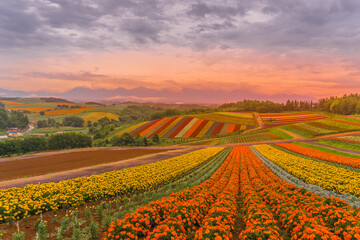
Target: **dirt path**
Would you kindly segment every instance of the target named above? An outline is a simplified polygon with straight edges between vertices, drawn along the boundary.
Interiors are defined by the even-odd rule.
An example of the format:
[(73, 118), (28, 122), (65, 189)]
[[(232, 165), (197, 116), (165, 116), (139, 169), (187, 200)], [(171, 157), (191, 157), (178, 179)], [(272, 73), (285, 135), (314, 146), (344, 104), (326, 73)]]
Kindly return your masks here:
[(125, 168), (137, 166), (154, 162), (161, 161), (166, 159), (184, 154), (201, 148), (202, 147), (196, 148), (188, 148), (170, 151), (144, 156), (116, 162), (94, 166), (77, 169), (55, 173), (44, 175), (26, 178), (16, 179), (5, 181), (0, 182), (0, 188), (23, 187), (28, 184), (35, 184), (47, 182), (58, 182), (62, 180), (70, 179), (80, 177), (84, 177), (96, 174), (99, 174), (115, 170), (119, 170)]
[(257, 128), (250, 129), (243, 132), (243, 134), (249, 133), (257, 130), (263, 129), (265, 126), (265, 124), (264, 124), (262, 119), (259, 113), (255, 112), (254, 113), (255, 117), (259, 125)]
[(293, 136), (293, 140), (296, 140), (305, 139), (305, 138), (292, 132), (282, 129), (278, 129), (278, 130), (283, 132), (291, 136), (292, 138)]

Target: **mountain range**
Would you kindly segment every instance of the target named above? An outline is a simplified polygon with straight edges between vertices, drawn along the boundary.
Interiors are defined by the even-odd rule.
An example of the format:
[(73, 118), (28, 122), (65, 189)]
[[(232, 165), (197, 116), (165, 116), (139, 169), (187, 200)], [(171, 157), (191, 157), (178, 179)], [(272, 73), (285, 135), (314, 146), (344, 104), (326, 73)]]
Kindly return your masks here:
[(183, 88), (179, 90), (167, 89), (152, 89), (144, 87), (139, 87), (131, 89), (122, 88), (118, 88), (110, 90), (106, 89), (93, 89), (81, 87), (78, 87), (62, 93), (54, 93), (42, 91), (32, 92), (13, 90), (9, 90), (0, 88), (0, 97), (18, 97), (25, 98), (48, 97), (56, 97), (65, 98), (69, 100), (80, 102), (89, 101), (112, 102), (124, 102), (128, 101), (137, 102), (148, 102), (171, 103), (178, 103), (215, 104), (219, 104), (231, 102), (236, 102), (242, 100), (268, 100), (276, 102), (285, 102), (288, 100), (297, 100), (318, 101), (315, 97), (291, 94), (264, 95), (255, 93), (245, 90), (237, 89), (230, 91), (219, 90), (201, 89)]

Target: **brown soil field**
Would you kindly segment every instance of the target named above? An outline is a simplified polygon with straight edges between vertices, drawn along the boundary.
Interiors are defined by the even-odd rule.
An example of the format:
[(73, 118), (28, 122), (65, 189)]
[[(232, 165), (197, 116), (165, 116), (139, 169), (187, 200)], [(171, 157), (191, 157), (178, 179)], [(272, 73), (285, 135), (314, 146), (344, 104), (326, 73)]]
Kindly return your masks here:
[(103, 150), (87, 151), (64, 153), (39, 157), (0, 162), (0, 181), (15, 179), (33, 176), (37, 176), (51, 173), (71, 170), (91, 166), (125, 160), (141, 156), (163, 152), (168, 150), (163, 150), (157, 149), (155, 150), (135, 149), (129, 150)]

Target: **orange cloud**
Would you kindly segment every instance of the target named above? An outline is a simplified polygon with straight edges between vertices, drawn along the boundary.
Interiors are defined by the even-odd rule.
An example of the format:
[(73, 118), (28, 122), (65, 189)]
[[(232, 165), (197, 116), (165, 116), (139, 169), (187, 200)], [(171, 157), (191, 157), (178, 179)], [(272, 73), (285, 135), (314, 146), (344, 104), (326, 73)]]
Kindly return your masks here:
[(131, 88), (142, 86), (155, 89), (170, 88), (175, 89), (179, 88), (216, 89), (228, 90), (243, 89), (267, 95), (284, 93), (322, 97), (330, 95), (340, 95), (360, 90), (360, 68), (357, 64), (358, 59), (340, 57), (336, 53), (320, 52), (313, 50), (295, 50), (284, 53), (242, 49), (211, 50), (204, 52), (193, 51), (187, 48), (177, 48), (168, 46), (161, 48), (155, 48), (144, 51), (123, 51), (89, 53), (91, 52), (75, 52), (70, 55), (41, 58), (8, 64), (1, 76), (0, 87), (9, 89), (37, 91), (42, 90), (54, 92), (64, 92), (78, 86), (84, 87), (113, 89), (118, 87)]

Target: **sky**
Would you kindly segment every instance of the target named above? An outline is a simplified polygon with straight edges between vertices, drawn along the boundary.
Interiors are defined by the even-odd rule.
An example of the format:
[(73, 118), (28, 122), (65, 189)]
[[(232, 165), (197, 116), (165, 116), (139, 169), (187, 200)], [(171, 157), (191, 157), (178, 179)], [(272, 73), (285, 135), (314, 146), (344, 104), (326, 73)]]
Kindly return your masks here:
[(259, 95), (293, 94), (317, 98), (359, 92), (360, 88), (360, 0), (206, 0), (183, 1), (167, 0), (50, 0), (1, 0), (0, 5), (0, 88), (27, 91), (44, 91), (56, 94), (80, 87), (95, 89), (137, 88), (142, 87), (159, 90), (164, 89), (179, 91), (186, 89), (230, 91), (239, 90)]

